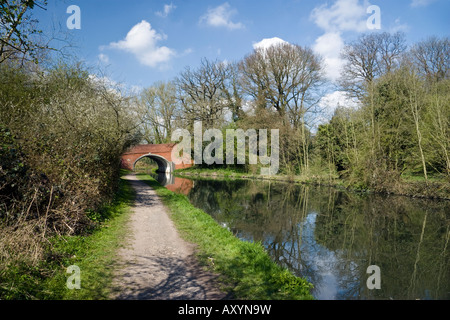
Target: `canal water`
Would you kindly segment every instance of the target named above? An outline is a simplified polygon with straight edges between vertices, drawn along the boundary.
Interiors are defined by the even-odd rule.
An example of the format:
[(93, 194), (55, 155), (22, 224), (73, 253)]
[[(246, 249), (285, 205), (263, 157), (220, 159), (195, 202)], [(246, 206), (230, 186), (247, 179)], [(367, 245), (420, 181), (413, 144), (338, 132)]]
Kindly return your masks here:
[(314, 284), (313, 295), (320, 300), (332, 300), (399, 299), (404, 300), (427, 299), (437, 300), (450, 299), (450, 202), (394, 196), (347, 192), (335, 188), (309, 186), (287, 183), (251, 180), (193, 180), (174, 177), (170, 183), (190, 187), (181, 191), (189, 197), (192, 204), (208, 213), (221, 225), (229, 229), (242, 240), (262, 243), (273, 260)]

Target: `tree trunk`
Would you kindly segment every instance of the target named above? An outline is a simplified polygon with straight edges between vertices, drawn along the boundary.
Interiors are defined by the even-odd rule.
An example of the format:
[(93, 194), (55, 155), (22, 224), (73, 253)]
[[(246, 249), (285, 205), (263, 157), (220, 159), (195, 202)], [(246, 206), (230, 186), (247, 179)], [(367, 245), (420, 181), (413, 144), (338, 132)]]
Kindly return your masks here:
[(425, 179), (427, 184), (428, 184), (428, 179), (427, 174), (426, 163), (423, 151), (422, 144), (422, 135), (420, 131), (419, 120), (419, 115), (417, 97), (416, 79), (413, 79), (413, 90), (412, 94), (410, 91), (410, 101), (411, 109), (415, 124), (416, 132), (418, 140), (418, 145), (420, 153), (423, 169)]

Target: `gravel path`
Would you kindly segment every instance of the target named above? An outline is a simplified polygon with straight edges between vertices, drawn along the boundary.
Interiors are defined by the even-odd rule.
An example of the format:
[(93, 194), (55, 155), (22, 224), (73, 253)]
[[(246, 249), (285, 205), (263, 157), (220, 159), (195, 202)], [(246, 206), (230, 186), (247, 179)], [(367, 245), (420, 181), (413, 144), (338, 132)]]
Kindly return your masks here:
[(218, 289), (215, 276), (206, 271), (198, 264), (194, 255), (195, 246), (181, 239), (172, 221), (168, 215), (168, 211), (156, 194), (148, 185), (138, 179), (133, 173), (125, 177), (131, 184), (136, 192), (136, 199), (130, 224), (130, 237), (129, 242), (125, 247), (120, 249), (120, 260), (116, 269), (116, 277), (114, 281), (114, 290), (113, 299), (126, 300), (217, 300), (226, 298), (226, 294)]

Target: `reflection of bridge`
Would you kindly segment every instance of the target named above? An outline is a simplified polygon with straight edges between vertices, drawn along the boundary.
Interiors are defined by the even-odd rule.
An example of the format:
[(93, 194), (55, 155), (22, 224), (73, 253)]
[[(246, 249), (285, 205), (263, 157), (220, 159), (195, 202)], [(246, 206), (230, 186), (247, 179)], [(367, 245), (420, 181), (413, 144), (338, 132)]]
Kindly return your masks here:
[(140, 160), (144, 158), (148, 158), (152, 159), (157, 163), (158, 167), (158, 172), (172, 173), (176, 169), (181, 169), (193, 166), (184, 164), (176, 165), (172, 161), (172, 150), (176, 144), (159, 144), (157, 145), (138, 145), (133, 147), (126, 152), (122, 156), (121, 167), (130, 170), (134, 170), (136, 163)]
[(158, 172), (158, 181), (161, 185), (174, 192), (179, 193), (186, 195), (188, 195), (190, 191), (194, 186), (194, 181), (192, 180), (179, 177), (175, 177), (173, 174), (169, 173), (160, 172), (159, 174)]

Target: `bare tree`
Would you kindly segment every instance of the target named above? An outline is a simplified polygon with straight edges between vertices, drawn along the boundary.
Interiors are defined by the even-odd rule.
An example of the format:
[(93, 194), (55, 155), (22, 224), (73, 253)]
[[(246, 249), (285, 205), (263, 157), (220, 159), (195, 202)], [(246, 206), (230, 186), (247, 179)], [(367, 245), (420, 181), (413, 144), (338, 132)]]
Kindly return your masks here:
[(284, 43), (264, 49), (258, 49), (244, 59), (240, 65), (240, 69), (242, 74), (242, 82), (244, 90), (256, 103), (259, 107), (268, 108), (272, 108), (278, 112), (281, 117), (285, 117), (294, 127), (298, 127), (305, 119), (305, 114), (313, 108), (318, 102), (320, 95), (317, 95), (317, 90), (323, 82), (322, 62), (320, 58), (313, 53), (311, 49), (292, 44)]
[(213, 61), (202, 59), (200, 67), (196, 70), (192, 70), (188, 67), (180, 75), (176, 80), (176, 84), (178, 92), (178, 98), (181, 104), (184, 119), (188, 125), (192, 125), (194, 121), (203, 121), (203, 128), (210, 128), (223, 122), (225, 113), (230, 106), (235, 110), (240, 101), (236, 98), (238, 94), (236, 90), (233, 94), (232, 78), (233, 80), (233, 70), (230, 65), (223, 62)]
[(376, 149), (380, 147), (380, 136), (379, 127), (376, 120), (375, 81), (384, 75), (390, 74), (399, 68), (406, 49), (404, 33), (400, 33), (390, 34), (385, 32), (383, 33), (371, 33), (362, 35), (355, 41), (345, 46), (341, 54), (342, 57), (345, 61), (341, 77), (339, 80), (340, 86), (346, 91), (348, 95), (361, 101), (365, 101), (370, 110), (371, 132), (371, 145), (372, 157), (374, 157)]
[(47, 0), (0, 0), (0, 63), (10, 59), (17, 59), (23, 63), (25, 61), (36, 61), (37, 58), (41, 51), (50, 49), (47, 44), (42, 44), (38, 36), (43, 33), (36, 28), (37, 20), (33, 19), (30, 12), (36, 7), (46, 10)]
[(400, 33), (390, 34), (385, 32), (383, 33), (376, 33), (364, 34), (355, 41), (345, 46), (341, 56), (346, 61), (340, 81), (341, 86), (353, 97), (361, 98), (365, 93), (375, 79), (387, 73), (394, 71), (399, 65), (402, 57), (406, 49), (404, 34)]
[(447, 37), (440, 39), (436, 37), (432, 37), (415, 45), (410, 51), (410, 55), (414, 64), (418, 70), (419, 74), (426, 78), (428, 80), (433, 82), (449, 78), (450, 58), (450, 39)]
[(141, 93), (140, 99), (142, 111), (141, 114), (141, 119), (143, 126), (144, 139), (149, 143), (165, 143), (169, 141), (176, 120), (179, 116), (179, 106), (176, 95), (176, 88), (173, 82), (158, 82), (153, 86), (146, 89)]
[(313, 53), (311, 49), (286, 43), (265, 48), (256, 49), (253, 53), (244, 58), (240, 65), (243, 90), (254, 102), (257, 110), (273, 110), (281, 120), (281, 125), (285, 134), (283, 150), (281, 155), (288, 163), (295, 157), (303, 169), (308, 169), (309, 154), (308, 149), (309, 141), (309, 131), (307, 127), (308, 117), (312, 114), (321, 97), (319, 90), (324, 81), (321, 58)]

